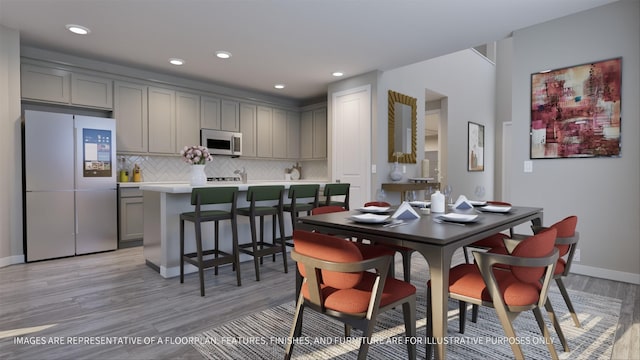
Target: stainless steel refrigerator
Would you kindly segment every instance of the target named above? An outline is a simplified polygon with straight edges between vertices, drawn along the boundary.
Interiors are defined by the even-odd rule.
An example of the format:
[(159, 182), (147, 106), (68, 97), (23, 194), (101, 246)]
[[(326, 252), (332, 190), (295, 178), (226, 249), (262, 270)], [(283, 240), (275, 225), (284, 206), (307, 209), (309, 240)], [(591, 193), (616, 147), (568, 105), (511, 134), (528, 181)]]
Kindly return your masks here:
[(116, 169), (114, 169), (116, 132), (114, 119), (26, 110), (24, 117), (24, 178), (25, 182), (24, 207), (25, 236), (24, 240), (26, 261), (34, 261), (117, 249), (117, 216)]

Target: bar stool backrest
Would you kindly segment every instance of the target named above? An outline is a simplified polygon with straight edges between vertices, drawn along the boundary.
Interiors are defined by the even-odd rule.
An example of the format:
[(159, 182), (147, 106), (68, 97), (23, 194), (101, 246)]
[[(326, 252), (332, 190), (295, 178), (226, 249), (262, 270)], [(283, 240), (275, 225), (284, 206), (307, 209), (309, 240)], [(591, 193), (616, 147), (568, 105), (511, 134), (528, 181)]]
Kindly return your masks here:
[(319, 184), (304, 184), (302, 185), (291, 185), (288, 192), (288, 198), (291, 199), (314, 198), (314, 203), (318, 204), (317, 203), (319, 194)]
[(202, 205), (231, 203), (234, 208), (235, 208), (238, 190), (238, 187), (203, 187), (201, 188), (196, 188), (192, 189), (191, 198), (191, 204), (196, 206), (196, 211), (199, 211), (199, 207)]
[(270, 185), (268, 186), (250, 186), (247, 191), (247, 195), (246, 200), (251, 202), (260, 201), (278, 200), (282, 203), (282, 198), (285, 187), (281, 185)]

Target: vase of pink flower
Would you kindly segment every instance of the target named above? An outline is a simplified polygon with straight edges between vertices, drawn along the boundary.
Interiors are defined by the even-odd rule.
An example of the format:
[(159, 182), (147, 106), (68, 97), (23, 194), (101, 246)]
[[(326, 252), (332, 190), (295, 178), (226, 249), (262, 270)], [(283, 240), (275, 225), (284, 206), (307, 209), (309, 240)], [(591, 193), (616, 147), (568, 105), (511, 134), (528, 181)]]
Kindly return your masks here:
[(191, 167), (190, 184), (193, 186), (202, 186), (206, 184), (207, 179), (205, 171), (205, 166), (207, 161), (212, 161), (213, 158), (206, 147), (197, 145), (192, 146), (185, 146), (181, 151), (181, 156), (183, 157), (184, 161), (192, 165)]

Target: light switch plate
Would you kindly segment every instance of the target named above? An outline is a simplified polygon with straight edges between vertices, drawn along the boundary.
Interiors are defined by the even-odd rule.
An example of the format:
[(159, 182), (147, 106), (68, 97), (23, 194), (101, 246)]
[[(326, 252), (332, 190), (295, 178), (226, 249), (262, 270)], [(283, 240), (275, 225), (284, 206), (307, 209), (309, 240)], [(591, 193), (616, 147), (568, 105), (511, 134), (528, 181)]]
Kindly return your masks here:
[(372, 174), (375, 174), (377, 172), (377, 168), (376, 164), (372, 164), (371, 171)]
[(533, 171), (533, 165), (532, 161), (528, 160), (526, 161), (524, 161), (524, 172), (527, 173), (532, 173)]

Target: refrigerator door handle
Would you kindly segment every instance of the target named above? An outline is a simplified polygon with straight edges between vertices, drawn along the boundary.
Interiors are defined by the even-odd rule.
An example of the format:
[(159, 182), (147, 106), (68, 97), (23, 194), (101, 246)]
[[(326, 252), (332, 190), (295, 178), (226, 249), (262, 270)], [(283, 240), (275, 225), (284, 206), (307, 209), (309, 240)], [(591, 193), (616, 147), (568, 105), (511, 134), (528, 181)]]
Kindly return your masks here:
[(79, 226), (78, 211), (75, 211), (75, 235), (77, 236), (79, 232)]

